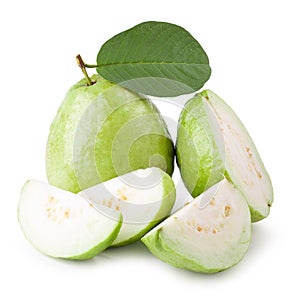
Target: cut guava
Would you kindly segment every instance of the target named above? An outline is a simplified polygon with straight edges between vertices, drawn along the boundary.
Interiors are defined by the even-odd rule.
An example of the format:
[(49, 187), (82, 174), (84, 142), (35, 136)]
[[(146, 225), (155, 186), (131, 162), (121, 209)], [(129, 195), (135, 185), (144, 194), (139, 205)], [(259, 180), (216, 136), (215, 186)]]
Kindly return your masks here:
[(122, 213), (123, 221), (121, 229), (117, 237), (112, 244), (112, 246), (122, 246), (136, 241), (163, 219), (169, 216), (175, 202), (176, 192), (173, 181), (169, 175), (158, 168), (152, 167), (153, 168), (142, 169), (135, 171), (129, 173), (102, 183), (82, 191), (80, 194), (97, 207), (102, 207), (106, 206)]
[[(34, 247), (47, 255), (54, 257), (78, 260), (82, 260), (91, 258), (107, 248), (117, 236), (122, 224), (122, 218), (121, 213), (105, 208), (101, 211), (97, 211), (93, 205), (80, 196), (36, 180), (31, 180), (26, 182), (22, 190), (18, 210), (18, 216), (21, 227), (25, 236)], [(106, 209), (106, 214), (101, 213)]]
[(248, 248), (251, 238), (251, 221), (249, 209), (245, 198), (236, 186), (226, 179), (224, 179), (190, 202), (184, 207), (165, 220), (145, 235), (142, 239), (144, 243), (154, 255), (173, 266), (198, 272), (209, 273), (213, 273), (227, 269), (238, 263), (244, 256)]
[(252, 222), (258, 221), (266, 217), (269, 213), (270, 207), (273, 201), (273, 191), (271, 181), (256, 148), (254, 143), (249, 134), (240, 120), (234, 112), (224, 101), (211, 91), (205, 90), (187, 102), (181, 114), (179, 122), (176, 148), (177, 162), (184, 182), (187, 188), (194, 198), (204, 191), (221, 180), (225, 176), (236, 185), (244, 195), (248, 203), (251, 212)]

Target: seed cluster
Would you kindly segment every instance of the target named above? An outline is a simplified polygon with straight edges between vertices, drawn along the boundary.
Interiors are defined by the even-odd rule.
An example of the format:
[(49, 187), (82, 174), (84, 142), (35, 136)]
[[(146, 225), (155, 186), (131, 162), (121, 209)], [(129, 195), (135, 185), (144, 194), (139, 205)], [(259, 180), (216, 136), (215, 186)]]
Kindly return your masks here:
[[(224, 223), (226, 222), (226, 218), (230, 217), (230, 216), (232, 212), (232, 208), (230, 205), (226, 205), (222, 207), (221, 212), (221, 221), (218, 222), (210, 225), (206, 225), (198, 222), (202, 220), (197, 220), (194, 218), (186, 222), (187, 225), (195, 230), (200, 233), (209, 233), (216, 234), (221, 231), (222, 228), (224, 228)], [(216, 202), (216, 198), (212, 198), (212, 199), (209, 203), (210, 206), (215, 206)], [(172, 219), (176, 220), (179, 218), (175, 215)]]
[[(66, 221), (72, 217), (76, 216), (74, 209), (71, 212), (71, 208), (63, 205), (60, 200), (56, 198), (51, 195), (49, 195), (47, 201), (45, 205), (45, 211), (48, 219), (59, 224)], [(79, 209), (79, 214), (83, 214), (83, 208)], [(90, 203), (89, 206), (91, 208), (94, 206)]]

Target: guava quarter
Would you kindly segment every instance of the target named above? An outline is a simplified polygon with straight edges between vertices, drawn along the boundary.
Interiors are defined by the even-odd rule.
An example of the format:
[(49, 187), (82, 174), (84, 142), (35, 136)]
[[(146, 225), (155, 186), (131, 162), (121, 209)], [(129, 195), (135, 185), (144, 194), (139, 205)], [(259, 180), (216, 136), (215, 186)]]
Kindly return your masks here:
[(153, 227), (162, 220), (169, 216), (174, 205), (176, 194), (175, 186), (172, 179), (169, 175), (158, 168), (152, 167), (153, 168), (142, 169), (134, 171), (99, 184), (80, 192), (80, 194), (97, 207), (101, 207), (105, 206), (113, 209), (117, 212), (121, 212), (123, 217), (123, 221), (121, 229), (117, 237), (112, 244), (112, 246), (121, 246), (132, 243), (138, 240)]
[(223, 179), (224, 176), (236, 184), (247, 200), (251, 212), (252, 222), (258, 221), (268, 216), (273, 199), (273, 191), (270, 178), (266, 170), (254, 143), (242, 122), (231, 108), (219, 97), (209, 90), (205, 90), (187, 102), (181, 114), (179, 121), (176, 149), (176, 155), (182, 178), (187, 188), (194, 198), (199, 195), (205, 190)]
[(31, 180), (26, 182), (22, 190), (18, 210), (18, 216), (20, 225), (25, 236), (34, 247), (45, 254), (49, 256), (60, 258), (79, 260), (89, 259), (106, 249), (114, 240), (117, 236), (122, 224), (122, 215), (118, 212), (112, 210), (104, 214), (94, 208), (92, 204), (82, 197), (42, 182), (35, 180)]
[(231, 183), (226, 178), (190, 202), (184, 207), (158, 225), (143, 237), (142, 240), (151, 252), (161, 260), (173, 266), (197, 272), (210, 273), (218, 272), (229, 268), (237, 264), (244, 256), (249, 246), (251, 238), (251, 221), (249, 209), (246, 200), (240, 191)]

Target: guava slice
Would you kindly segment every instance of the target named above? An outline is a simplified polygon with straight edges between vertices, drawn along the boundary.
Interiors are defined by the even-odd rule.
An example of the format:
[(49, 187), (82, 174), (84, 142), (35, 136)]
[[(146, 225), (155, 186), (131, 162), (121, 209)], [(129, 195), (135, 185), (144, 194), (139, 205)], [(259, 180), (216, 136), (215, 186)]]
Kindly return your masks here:
[(209, 90), (205, 90), (187, 102), (180, 116), (176, 148), (177, 154), (177, 162), (181, 172), (182, 178), (187, 188), (192, 195), (196, 197), (204, 191), (221, 180), (225, 176), (231, 181), (236, 184), (247, 200), (251, 212), (252, 222), (256, 222), (268, 216), (273, 199), (273, 191), (270, 178), (265, 168), (254, 143), (246, 129), (234, 111), (218, 96)]
[(120, 213), (106, 208), (109, 212), (110, 217), (96, 210), (93, 205), (80, 196), (60, 189), (45, 183), (35, 180), (31, 180), (26, 182), (22, 190), (18, 210), (18, 216), (21, 227), (25, 236), (34, 247), (47, 255), (54, 257), (78, 260), (82, 260), (91, 258), (107, 248), (113, 241), (116, 237), (120, 229), (122, 222), (122, 217)]
[(123, 221), (121, 229), (117, 237), (112, 244), (112, 246), (121, 246), (129, 244), (139, 240), (142, 236), (163, 219), (170, 215), (172, 209), (176, 198), (176, 191), (173, 181), (169, 175), (158, 168), (152, 167), (153, 168), (140, 169), (102, 183), (82, 191), (80, 195), (84, 197), (96, 206), (106, 206), (122, 213)]
[(165, 220), (145, 235), (142, 240), (152, 253), (160, 259), (176, 267), (186, 269), (197, 272), (212, 273), (227, 269), (238, 263), (244, 256), (248, 248), (251, 238), (251, 221), (249, 209), (246, 200), (237, 187), (225, 179), (224, 179), (190, 202), (184, 207)]

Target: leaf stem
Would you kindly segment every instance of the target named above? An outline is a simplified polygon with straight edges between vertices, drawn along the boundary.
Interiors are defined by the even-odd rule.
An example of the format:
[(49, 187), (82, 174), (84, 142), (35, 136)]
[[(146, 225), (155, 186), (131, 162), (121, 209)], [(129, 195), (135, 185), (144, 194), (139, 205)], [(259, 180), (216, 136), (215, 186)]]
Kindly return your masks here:
[(96, 64), (88, 64), (84, 63), (84, 66), (87, 68), (96, 68), (100, 66)]
[(80, 54), (79, 54), (76, 56), (76, 60), (78, 65), (81, 69), (84, 75), (87, 82), (87, 85), (90, 86), (93, 84), (92, 80), (90, 78), (87, 73), (85, 63), (84, 63)]

